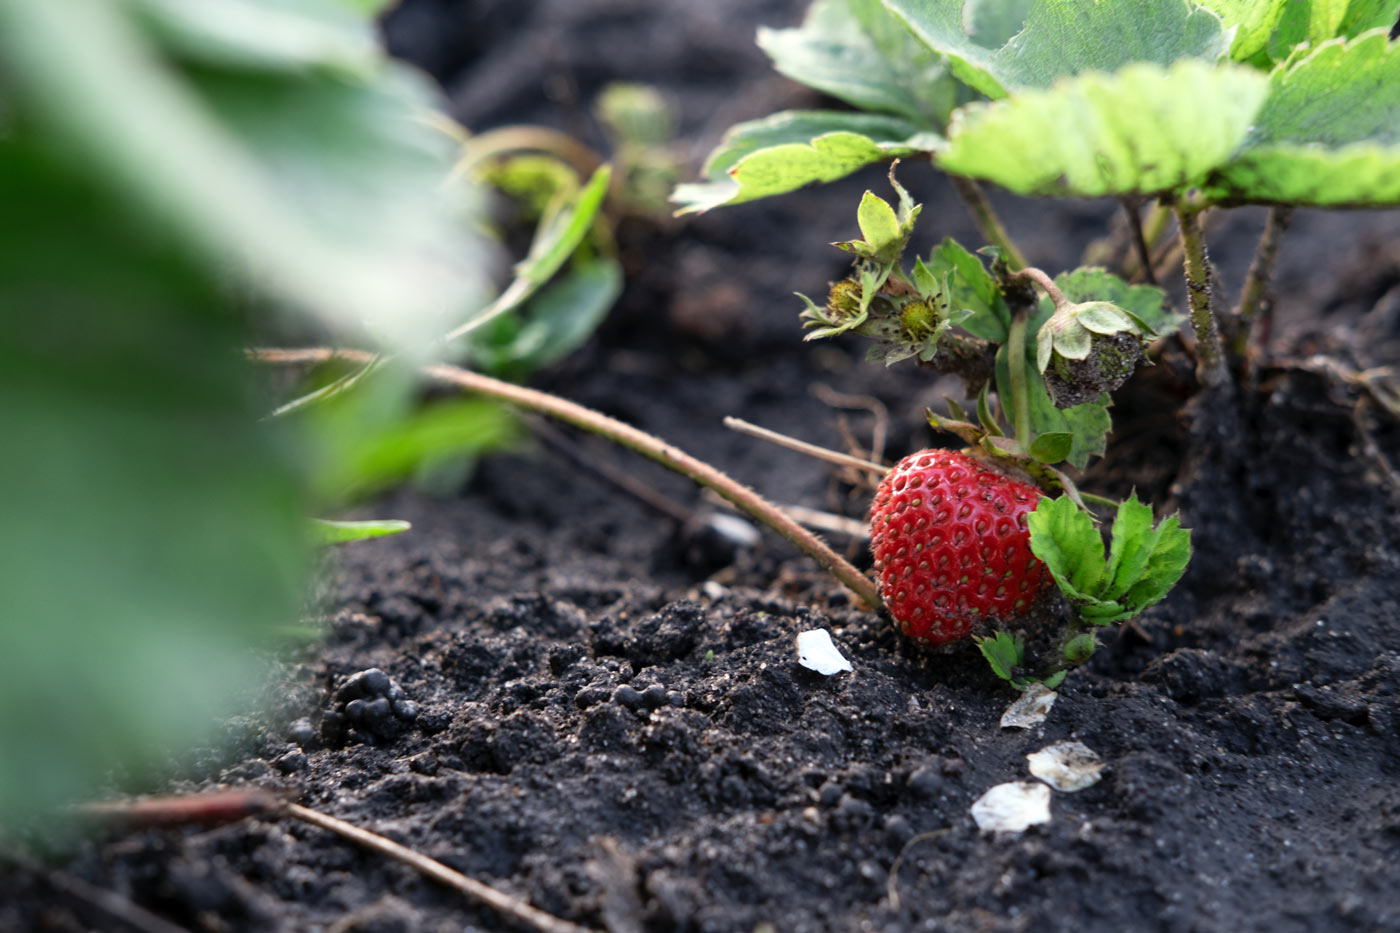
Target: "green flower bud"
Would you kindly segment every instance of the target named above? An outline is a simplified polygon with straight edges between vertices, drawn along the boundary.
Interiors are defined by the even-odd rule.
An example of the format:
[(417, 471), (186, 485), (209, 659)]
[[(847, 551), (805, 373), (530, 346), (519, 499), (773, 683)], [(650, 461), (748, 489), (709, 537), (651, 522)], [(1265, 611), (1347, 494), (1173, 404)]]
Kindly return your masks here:
[(1108, 302), (1090, 302), (1076, 304), (1065, 301), (1057, 307), (1055, 314), (1042, 326), (1037, 336), (1037, 366), (1044, 378), (1047, 389), (1057, 407), (1067, 408), (1093, 401), (1102, 393), (1116, 389), (1131, 376), (1142, 357), (1149, 328), (1132, 314)]

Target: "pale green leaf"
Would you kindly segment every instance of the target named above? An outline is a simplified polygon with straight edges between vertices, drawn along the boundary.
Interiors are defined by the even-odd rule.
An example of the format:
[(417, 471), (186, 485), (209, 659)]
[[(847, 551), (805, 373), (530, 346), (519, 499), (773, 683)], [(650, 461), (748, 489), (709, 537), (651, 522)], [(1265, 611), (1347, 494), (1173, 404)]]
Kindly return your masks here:
[(947, 146), (937, 154), (938, 165), (953, 173), (989, 179), (1017, 193), (1059, 196), (1149, 195), (1186, 190), (1225, 163), (1246, 134), (1267, 90), (1268, 78), (1251, 68), (1186, 60), (1167, 67), (1134, 63), (1113, 74), (1093, 73), (1063, 80), (1050, 89), (1023, 92), (1003, 101), (969, 105), (954, 114)]
[(956, 101), (956, 88), (943, 61), (915, 39), (875, 0), (817, 0), (809, 9), (799, 29), (759, 29), (758, 43), (784, 75), (867, 111), (881, 111), (899, 115), (926, 129), (942, 129)]
[[(897, 257), (903, 241), (899, 222), (892, 207), (885, 201), (867, 190), (859, 204), (857, 213), (858, 223), (865, 241), (871, 249), (873, 254), (884, 261), (889, 261)], [(894, 255), (885, 255), (892, 250)]]
[[(1033, 0), (1025, 15), (1025, 28), (1000, 47), (989, 50), (968, 33), (961, 0), (885, 0), (885, 5), (907, 23), (912, 32), (936, 52), (946, 55), (954, 74), (970, 86), (994, 99), (1014, 91), (1048, 87), (1059, 78), (1092, 71), (1113, 72), (1132, 62), (1150, 62), (1163, 65), (1188, 57), (1214, 62), (1227, 52), (1228, 42), (1218, 15), (1181, 0)], [(991, 14), (981, 9), (973, 26)]]
[(871, 163), (928, 150), (941, 144), (941, 138), (899, 118), (884, 115), (821, 111), (787, 111), (732, 127), (709, 158), (702, 174), (708, 181), (677, 186), (671, 200), (680, 205), (679, 214), (701, 212), (725, 204), (735, 204), (788, 192), (809, 184), (830, 182)]
[(1277, 202), (1329, 207), (1352, 206), (1382, 206), (1400, 203), (1400, 79), (1400, 46), (1388, 40), (1384, 30), (1375, 30), (1352, 40), (1332, 40), (1273, 72), (1267, 96), (1236, 156), (1219, 171), (1209, 193), (1233, 201)]

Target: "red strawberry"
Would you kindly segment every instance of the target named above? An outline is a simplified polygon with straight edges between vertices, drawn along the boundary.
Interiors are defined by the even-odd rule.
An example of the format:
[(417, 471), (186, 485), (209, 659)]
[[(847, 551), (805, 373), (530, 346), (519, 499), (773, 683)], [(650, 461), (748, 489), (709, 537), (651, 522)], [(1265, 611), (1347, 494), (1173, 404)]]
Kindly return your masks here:
[(882, 599), (905, 634), (940, 644), (969, 635), (981, 620), (1005, 620), (1024, 614), (1031, 606), (1050, 577), (1044, 566), (1030, 551), (1027, 518), (1042, 496), (1039, 489), (1001, 474), (965, 453), (929, 448), (906, 457), (883, 478), (870, 509), (871, 541)]

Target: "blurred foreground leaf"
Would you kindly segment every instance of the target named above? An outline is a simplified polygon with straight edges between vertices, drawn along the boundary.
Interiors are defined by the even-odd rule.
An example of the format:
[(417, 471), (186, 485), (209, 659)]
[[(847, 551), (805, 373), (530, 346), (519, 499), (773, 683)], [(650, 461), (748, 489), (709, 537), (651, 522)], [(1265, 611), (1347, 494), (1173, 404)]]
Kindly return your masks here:
[[(47, 816), (53, 807), (110, 786), (137, 787), (187, 749), (208, 742), (217, 718), (235, 710), (262, 674), (258, 653), (300, 616), (314, 542), (305, 517), (313, 508), (311, 469), (324, 457), (347, 448), (330, 433), (308, 434), (303, 420), (264, 417), (272, 407), (238, 350), (269, 328), (270, 311), (288, 307), (355, 341), (367, 336), (406, 359), (424, 356), (427, 341), (480, 305), (482, 272), (461, 197), (443, 185), (453, 157), (451, 142), (415, 119), (436, 102), (423, 79), (386, 59), (373, 43), (368, 0), (233, 0), (209, 3), (151, 0), (0, 0), (0, 444), (0, 591), (0, 826)], [(403, 382), (385, 399), (402, 406), (412, 385)], [(342, 424), (351, 441), (381, 436)], [(340, 474), (362, 484), (365, 470)]]

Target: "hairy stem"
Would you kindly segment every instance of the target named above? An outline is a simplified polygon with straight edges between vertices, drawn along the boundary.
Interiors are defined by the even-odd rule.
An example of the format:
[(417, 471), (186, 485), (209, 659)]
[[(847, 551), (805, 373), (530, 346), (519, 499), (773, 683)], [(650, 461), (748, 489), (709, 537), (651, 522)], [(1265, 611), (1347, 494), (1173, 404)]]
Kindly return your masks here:
[(1213, 308), (1211, 282), (1212, 275), (1200, 221), (1200, 208), (1179, 201), (1175, 208), (1183, 250), (1185, 275), (1191, 320), (1197, 342), (1197, 376), (1203, 386), (1215, 388), (1227, 385), (1230, 381)]
[(1263, 301), (1271, 280), (1279, 246), (1293, 216), (1293, 208), (1289, 206), (1275, 206), (1269, 210), (1264, 230), (1259, 241), (1237, 306), (1234, 311), (1232, 323), (1231, 350), (1236, 357), (1244, 357), (1248, 351), (1251, 325)]
[(1028, 267), (1012, 273), (1009, 277), (1013, 279), (1027, 280), (1035, 283), (1050, 297), (1057, 309), (1068, 302), (1067, 298), (1048, 274), (1036, 267)]
[[(454, 366), (439, 364), (424, 367), (422, 371), (432, 379), (486, 395), (551, 417), (606, 438), (686, 476), (714, 492), (760, 522), (769, 526), (819, 563), (867, 605), (877, 608), (881, 603), (874, 583), (775, 505), (722, 472), (647, 433), (588, 408), (550, 394), (504, 382)], [(248, 351), (253, 360), (278, 364), (317, 364), (335, 358), (364, 363), (374, 355), (363, 351), (311, 348), (294, 350), (256, 349)]]
[(1029, 450), (1034, 439), (1031, 434), (1029, 408), (1029, 392), (1026, 374), (1026, 339), (1028, 324), (1028, 311), (1021, 308), (1016, 310), (1010, 327), (1007, 348), (1012, 400), (1014, 411), (1014, 426), (1015, 438), (1024, 450)]
[(1023, 269), (1027, 265), (1023, 255), (1010, 237), (983, 190), (974, 180), (956, 175), (948, 175), (955, 190), (965, 203), (978, 230), (989, 244), (1000, 248), (1009, 267), (1014, 271)]

